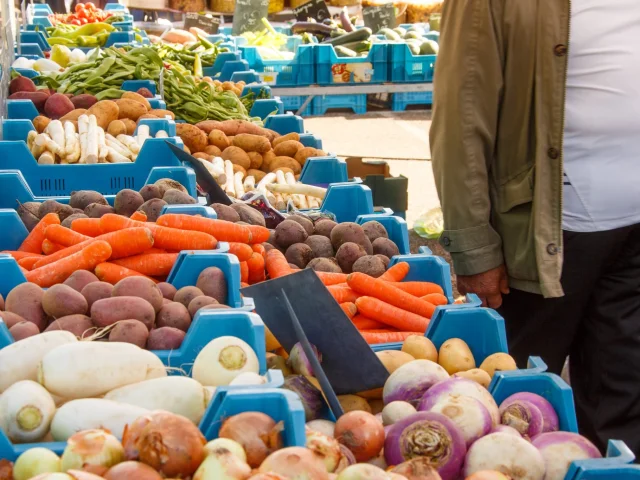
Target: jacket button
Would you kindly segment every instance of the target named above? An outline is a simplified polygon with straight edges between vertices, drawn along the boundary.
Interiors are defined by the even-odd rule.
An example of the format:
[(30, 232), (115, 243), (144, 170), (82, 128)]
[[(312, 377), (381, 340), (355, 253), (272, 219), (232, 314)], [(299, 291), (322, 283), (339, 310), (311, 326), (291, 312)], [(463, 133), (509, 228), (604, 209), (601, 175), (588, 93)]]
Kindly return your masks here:
[(559, 44), (554, 47), (554, 55), (558, 57), (561, 57), (566, 55), (568, 50), (566, 45), (562, 44)]
[(548, 157), (555, 160), (556, 159), (559, 157), (559, 151), (555, 148), (551, 147), (553, 148), (549, 148), (547, 152)]
[(550, 255), (556, 255), (558, 252), (558, 248), (556, 244), (552, 243), (547, 246), (547, 253)]
[(444, 237), (442, 238), (442, 242), (444, 246), (450, 246), (451, 242), (449, 238), (450, 237)]

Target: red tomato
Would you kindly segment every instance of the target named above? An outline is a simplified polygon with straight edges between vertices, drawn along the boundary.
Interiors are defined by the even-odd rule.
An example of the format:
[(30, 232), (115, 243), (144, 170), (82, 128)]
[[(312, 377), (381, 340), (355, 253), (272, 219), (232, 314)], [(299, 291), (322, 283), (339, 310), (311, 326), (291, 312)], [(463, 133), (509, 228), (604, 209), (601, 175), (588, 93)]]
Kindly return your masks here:
[(82, 25), (80, 20), (76, 19), (75, 19), (71, 21), (70, 24), (78, 26)]
[(91, 2), (88, 2), (84, 4), (86, 9), (94, 11), (96, 10), (96, 8), (95, 4)]
[(80, 21), (81, 25), (85, 25), (86, 24), (91, 22), (89, 20), (85, 18), (82, 18), (78, 21)]
[(86, 10), (82, 10), (78, 12), (77, 11), (77, 15), (79, 19), (85, 18), (85, 19), (89, 17), (91, 13)]
[(84, 11), (85, 8), (84, 4), (81, 3), (77, 3), (75, 7), (75, 12), (78, 13), (81, 11)]

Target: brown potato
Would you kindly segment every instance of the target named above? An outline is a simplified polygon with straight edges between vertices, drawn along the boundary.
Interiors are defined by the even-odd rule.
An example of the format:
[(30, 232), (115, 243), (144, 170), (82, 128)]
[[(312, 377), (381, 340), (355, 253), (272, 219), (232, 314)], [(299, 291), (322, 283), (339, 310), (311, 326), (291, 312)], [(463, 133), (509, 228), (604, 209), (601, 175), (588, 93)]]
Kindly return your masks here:
[(76, 95), (71, 98), (71, 102), (72, 102), (76, 109), (87, 109), (94, 105), (98, 100), (94, 95), (86, 94), (79, 94), (81, 95)]
[(119, 107), (116, 102), (109, 100), (101, 100), (87, 110), (87, 115), (96, 115), (97, 125), (106, 130), (111, 121), (119, 119)]
[(143, 115), (147, 114), (147, 110), (146, 106), (142, 103), (138, 101), (125, 98), (115, 100), (115, 102), (119, 108), (119, 118), (127, 118), (136, 121)]
[(144, 105), (146, 109), (147, 110), (151, 110), (151, 106), (149, 102), (146, 98), (139, 94), (135, 92), (125, 91), (121, 98), (122, 99), (131, 99), (140, 103)]
[(248, 152), (248, 156), (249, 156), (251, 162), (250, 167), (250, 169), (254, 169), (256, 170), (260, 168), (263, 162), (263, 159), (261, 154), (257, 152)]
[(141, 321), (148, 329), (152, 329), (155, 323), (156, 312), (151, 304), (142, 298), (131, 296), (122, 296), (103, 299), (97, 301), (92, 305), (91, 312), (91, 317), (94, 325), (101, 328), (111, 325), (121, 320), (135, 319)]
[(135, 122), (129, 119), (120, 119), (120, 121), (124, 123), (126, 127), (126, 134), (130, 136), (134, 135), (137, 126)]
[(271, 171), (270, 169), (271, 163), (274, 159), (275, 161), (276, 156), (273, 150), (271, 150), (262, 155), (263, 159), (263, 164), (262, 162), (261, 170), (267, 173)]
[(191, 321), (191, 317), (189, 312), (185, 306), (181, 303), (173, 301), (162, 306), (162, 307), (156, 316), (156, 324), (157, 328), (166, 327), (170, 327), (177, 328), (185, 332), (188, 331)]
[[(141, 120), (146, 119), (160, 119), (157, 116), (150, 113), (146, 113), (142, 115), (137, 119), (136, 124), (139, 124)], [(122, 120), (124, 120), (123, 118)]]
[(185, 146), (188, 147), (189, 151), (193, 153), (204, 151), (208, 144), (207, 135), (196, 126), (185, 123), (176, 123), (176, 129), (177, 135), (181, 138)]
[(219, 130), (211, 130), (208, 136), (208, 140), (209, 144), (218, 147), (222, 151), (231, 145), (231, 143), (225, 133)]
[(175, 114), (172, 112), (168, 110), (164, 109), (153, 109), (148, 112), (153, 115), (154, 115), (159, 118), (163, 118), (170, 117), (171, 120), (175, 120)]
[(490, 384), (492, 379), (490, 375), (485, 371), (481, 369), (477, 368), (466, 371), (454, 373), (453, 377), (458, 377), (467, 379), (472, 380), (478, 383), (484, 387), (488, 388)]
[(201, 309), (209, 305), (218, 304), (220, 303), (214, 298), (209, 296), (203, 295), (205, 296), (199, 296), (194, 298), (189, 304), (188, 311), (192, 318), (195, 317), (196, 313)]
[(36, 117), (35, 117), (32, 122), (37, 132), (40, 133), (44, 132), (44, 131), (50, 122), (51, 120), (47, 117), (40, 115)]
[(60, 119), (61, 122), (73, 121), (77, 122), (78, 118), (83, 114), (87, 114), (87, 109), (77, 108), (68, 113), (62, 117)]
[(6, 311), (11, 312), (20, 316), (26, 320), (36, 325), (41, 332), (47, 326), (47, 318), (42, 306), (42, 299), (44, 295), (44, 290), (36, 284), (30, 283), (22, 283), (11, 290), (6, 299), (5, 306)]
[(273, 147), (274, 147), (281, 143), (291, 140), (295, 141), (299, 141), (301, 139), (300, 138), (299, 134), (295, 132), (291, 132), (291, 133), (285, 135), (274, 139), (272, 142)]
[(110, 123), (106, 132), (115, 137), (117, 137), (117, 135), (122, 134), (127, 135), (127, 128), (123, 121), (119, 120), (115, 120)]
[(434, 362), (438, 362), (438, 352), (432, 341), (423, 335), (412, 335), (407, 337), (402, 346), (401, 351), (407, 353), (416, 359), (425, 359)]
[(157, 284), (157, 286), (161, 291), (162, 293), (164, 298), (172, 301), (174, 297), (177, 290), (172, 284), (165, 282), (161, 282)]
[(463, 371), (467, 371), (476, 368), (475, 360), (471, 351), (466, 342), (458, 338), (453, 338), (444, 342), (440, 348), (438, 355), (438, 363), (451, 375)]
[(213, 158), (213, 156), (209, 154), (202, 152), (197, 152), (193, 154), (193, 157), (205, 160), (209, 162), (212, 162)]
[(247, 172), (248, 177), (249, 176), (253, 176), (256, 184), (260, 182), (264, 177), (267, 174), (261, 170), (251, 169), (250, 168)]
[(205, 295), (200, 288), (193, 286), (187, 286), (179, 289), (175, 294), (173, 300), (176, 302), (182, 303), (187, 309), (189, 304), (195, 297), (196, 297)]
[(85, 286), (91, 283), (95, 282), (99, 282), (99, 280), (93, 273), (86, 270), (78, 270), (69, 276), (63, 283), (81, 293)]
[(493, 377), (496, 371), (506, 371), (518, 369), (515, 360), (509, 355), (505, 353), (498, 352), (487, 357), (482, 363), (479, 368), (485, 371), (492, 377)]
[(274, 172), (279, 169), (285, 168), (289, 168), (295, 174), (299, 174), (301, 171), (301, 165), (297, 161), (290, 157), (286, 156), (276, 156), (270, 163), (270, 171)]
[(263, 136), (243, 133), (235, 136), (233, 140), (233, 145), (238, 147), (247, 152), (252, 152), (265, 153), (271, 150), (271, 146), (269, 140)]
[(230, 160), (234, 165), (238, 165), (242, 166), (246, 170), (251, 168), (251, 161), (248, 155), (244, 150), (239, 147), (235, 146), (230, 146), (225, 149), (222, 153), (221, 158), (224, 160)]
[(312, 147), (305, 147), (297, 151), (294, 157), (296, 161), (303, 166), (308, 158), (326, 156), (326, 153), (324, 151), (316, 149)]
[(257, 225), (265, 227), (266, 225), (265, 220), (262, 214), (256, 209), (244, 204), (236, 203), (230, 206), (239, 214), (240, 220), (250, 225)]
[(9, 329), (14, 325), (21, 322), (26, 321), (24, 318), (17, 314), (11, 312), (5, 311), (3, 311), (0, 315), (0, 317), (5, 324), (8, 329)]
[(233, 164), (233, 173), (240, 172), (243, 174), (243, 178), (246, 177), (247, 173), (246, 174), (247, 170), (240, 165)]
[(218, 203), (215, 203), (211, 205), (217, 215), (217, 219), (229, 221), (235, 223), (240, 221), (240, 217), (237, 211), (230, 206)]
[(285, 156), (293, 158), (297, 153), (300, 150), (304, 148), (303, 144), (297, 141), (293, 140), (289, 140), (277, 144), (273, 149), (276, 156)]
[(133, 344), (141, 348), (145, 348), (149, 335), (149, 331), (143, 323), (137, 320), (124, 320), (117, 323), (110, 332), (108, 337), (110, 342), (121, 342)]
[(12, 336), (16, 342), (29, 337), (36, 335), (40, 332), (35, 324), (31, 322), (27, 321), (22, 321), (12, 326), (9, 330), (9, 332)]
[(148, 278), (141, 276), (132, 276), (120, 280), (114, 287), (112, 293), (112, 297), (122, 297), (131, 296), (143, 298), (152, 305), (156, 313), (161, 309), (163, 294), (153, 281)]
[(80, 314), (84, 315), (88, 310), (88, 306), (87, 301), (81, 293), (67, 285), (61, 284), (57, 284), (47, 289), (42, 298), (42, 306), (46, 314), (55, 319), (71, 315)]
[(222, 153), (221, 149), (214, 145), (208, 145), (204, 150), (204, 152), (212, 157), (221, 157)]
[(113, 285), (106, 282), (98, 281), (87, 284), (83, 289), (82, 287), (81, 293), (87, 301), (88, 309), (87, 311), (90, 311), (91, 306), (98, 300), (105, 298), (110, 298), (113, 290)]
[(149, 334), (147, 342), (147, 349), (152, 350), (171, 350), (180, 348), (181, 345), (186, 335), (184, 331), (171, 327), (162, 327), (152, 330)]
[(207, 267), (199, 275), (195, 286), (202, 291), (203, 295), (211, 297), (221, 304), (226, 304), (228, 291), (227, 282), (223, 272), (219, 267)]
[(85, 338), (94, 334), (97, 329), (93, 324), (90, 318), (83, 314), (75, 314), (56, 319), (51, 322), (45, 331), (61, 330), (70, 332), (79, 338)]

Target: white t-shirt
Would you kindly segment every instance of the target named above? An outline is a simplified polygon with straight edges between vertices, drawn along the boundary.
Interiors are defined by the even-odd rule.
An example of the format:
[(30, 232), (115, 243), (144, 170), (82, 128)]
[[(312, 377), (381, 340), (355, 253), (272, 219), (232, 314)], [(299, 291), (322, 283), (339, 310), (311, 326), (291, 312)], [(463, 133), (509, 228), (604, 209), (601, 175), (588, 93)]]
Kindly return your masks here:
[(587, 232), (609, 230), (640, 223), (640, 0), (572, 0), (570, 38), (568, 53), (568, 69), (564, 141), (564, 189), (563, 228), (570, 231)]

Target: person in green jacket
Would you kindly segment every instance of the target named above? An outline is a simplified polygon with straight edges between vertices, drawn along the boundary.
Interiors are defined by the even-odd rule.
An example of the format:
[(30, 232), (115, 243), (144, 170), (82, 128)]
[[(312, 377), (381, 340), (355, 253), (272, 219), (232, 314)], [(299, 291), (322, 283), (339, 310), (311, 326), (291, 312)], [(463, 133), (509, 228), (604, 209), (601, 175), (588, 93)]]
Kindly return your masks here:
[(445, 0), (443, 9), (439, 53), (435, 70), (433, 122), (430, 134), (434, 173), (444, 215), (445, 230), (439, 241), (451, 253), (460, 293), (477, 293), (488, 307), (497, 308), (505, 320), (510, 351), (522, 369), (531, 355), (541, 356), (551, 372), (560, 373), (567, 357), (581, 431), (604, 449), (608, 439), (622, 439), (640, 457), (640, 2), (636, 0)]

